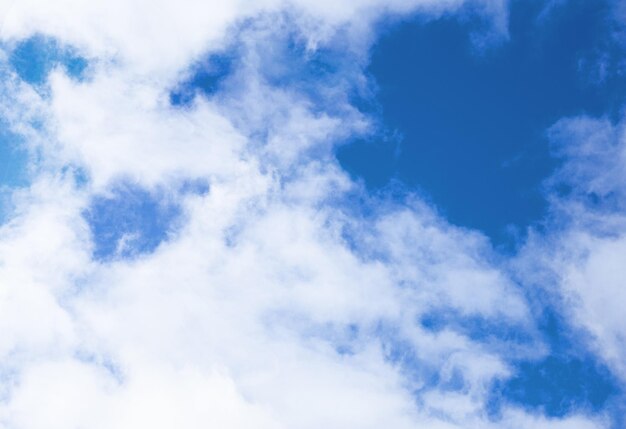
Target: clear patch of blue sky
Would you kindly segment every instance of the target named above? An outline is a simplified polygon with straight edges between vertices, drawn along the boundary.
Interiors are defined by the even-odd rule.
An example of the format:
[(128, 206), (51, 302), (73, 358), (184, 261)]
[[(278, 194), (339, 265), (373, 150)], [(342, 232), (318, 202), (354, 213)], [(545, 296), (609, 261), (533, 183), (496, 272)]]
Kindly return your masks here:
[(20, 137), (11, 132), (7, 123), (0, 118), (0, 224), (5, 221), (11, 210), (11, 205), (8, 198), (12, 189), (26, 184), (28, 180), (27, 168), (28, 154), (26, 150), (20, 146), (21, 141)]
[(151, 192), (130, 184), (122, 184), (113, 190), (111, 195), (95, 197), (84, 214), (90, 228), (94, 245), (93, 256), (96, 260), (105, 261), (113, 259), (134, 257), (143, 254), (152, 252), (172, 233), (181, 214), (181, 210), (179, 206), (159, 193)]
[(44, 84), (50, 72), (56, 67), (63, 67), (68, 75), (74, 78), (79, 79), (83, 78), (88, 64), (87, 60), (79, 55), (77, 51), (71, 47), (62, 45), (53, 38), (47, 37), (43, 35), (37, 35), (19, 42), (9, 50), (9, 63), (21, 79), (30, 84), (35, 85), (40, 85)]
[(170, 91), (169, 98), (171, 105), (177, 107), (188, 107), (193, 101), (198, 94), (206, 96), (211, 96), (220, 89), (223, 82), (233, 71), (238, 55), (237, 50), (214, 53), (190, 67), (188, 74), (177, 86)]
[(459, 314), (456, 310), (438, 308), (431, 311), (421, 317), (420, 322), (421, 326), (426, 329), (433, 332), (438, 332), (444, 329), (451, 329), (465, 335), (475, 341), (483, 343), (502, 341), (512, 344), (531, 344), (535, 339), (532, 335), (519, 326), (510, 325), (501, 321), (488, 320), (483, 317), (475, 316), (466, 316)]
[(582, 114), (617, 116), (626, 92), (625, 80), (617, 73), (623, 59), (621, 46), (616, 42), (609, 1), (570, 0), (556, 3), (548, 10), (543, 0), (512, 0), (510, 11), (510, 39), (480, 51), (472, 43), (472, 36), (485, 30), (484, 19), (469, 13), (462, 20), (452, 16), (426, 22), (418, 18), (399, 23), (385, 23), (382, 37), (373, 49), (369, 72), (378, 85), (377, 101), (385, 133), (368, 141), (356, 141), (338, 150), (338, 161), (354, 176), (362, 178), (370, 190), (384, 188), (392, 178), (429, 198), (452, 223), (483, 230), (497, 245), (514, 241), (517, 232), (542, 219), (547, 209), (540, 184), (556, 167), (557, 161), (550, 156), (546, 130), (561, 117)]
[(562, 417), (569, 414), (581, 413), (596, 414), (604, 411), (608, 401), (616, 397), (620, 392), (618, 382), (605, 366), (599, 363), (592, 356), (584, 357), (575, 357), (555, 355), (551, 355), (539, 361), (530, 361), (520, 362), (514, 365), (515, 375), (510, 379), (498, 381), (493, 385), (491, 395), (492, 399), (488, 406), (492, 415), (496, 415), (503, 403), (513, 404), (552, 417)]
[[(36, 87), (44, 85), (50, 72), (56, 67), (62, 67), (70, 77), (77, 79), (82, 79), (88, 64), (72, 47), (62, 45), (54, 39), (43, 35), (37, 35), (8, 46), (1, 46), (8, 53), (8, 61), (2, 68), (0, 79), (11, 80), (7, 73), (14, 73), (23, 81)], [(21, 137), (13, 132), (7, 122), (0, 118), (0, 189), (9, 190), (17, 186), (26, 184), (28, 179), (26, 170), (27, 166), (28, 154), (22, 143)], [(5, 216), (6, 206), (0, 201), (0, 221)]]
[(538, 327), (545, 343), (549, 349), (548, 355), (538, 360), (514, 360), (509, 363), (514, 373), (510, 378), (497, 380), (491, 387), (490, 399), (487, 405), (488, 412), (496, 419), (503, 404), (512, 404), (553, 417), (561, 417), (573, 413), (598, 414), (607, 413), (613, 417), (613, 424), (618, 425), (619, 417), (615, 411), (619, 409), (624, 395), (622, 384), (587, 346), (585, 342), (586, 336), (570, 327), (558, 313), (549, 307), (544, 307), (538, 319)]
[[(604, 366), (591, 357), (586, 358), (551, 355), (539, 361), (520, 362), (512, 366), (515, 374), (511, 379), (497, 380), (493, 383), (487, 407), (487, 411), (493, 420), (498, 420), (503, 406), (508, 405), (518, 406), (530, 411), (552, 417), (562, 417), (573, 414), (582, 414), (593, 415), (612, 414), (620, 394), (618, 382)], [(614, 425), (619, 423), (618, 416), (613, 416)]]
[(25, 169), (27, 158), (27, 152), (20, 147), (20, 138), (10, 131), (7, 124), (0, 119), (0, 187), (13, 187), (24, 183), (26, 179), (26, 173)]

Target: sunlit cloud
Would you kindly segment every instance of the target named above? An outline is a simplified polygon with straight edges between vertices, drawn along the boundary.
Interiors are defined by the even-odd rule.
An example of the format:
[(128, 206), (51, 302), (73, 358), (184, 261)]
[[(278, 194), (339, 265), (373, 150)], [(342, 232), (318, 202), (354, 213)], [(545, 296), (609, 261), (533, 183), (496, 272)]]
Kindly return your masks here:
[[(564, 118), (545, 132), (561, 166), (543, 183), (550, 210), (541, 229), (535, 226), (513, 254), (501, 254), (483, 232), (451, 223), (440, 208), (416, 191), (372, 190), (346, 171), (336, 156), (338, 147), (381, 132), (380, 115), (362, 106), (376, 101), (376, 84), (368, 70), (372, 46), (390, 24), (408, 18), (480, 20), (482, 32), (469, 34), (475, 56), (507, 48), (509, 11), (506, 1), (363, 0), (356, 2), (262, 1), (209, 2), (27, 0), (0, 3), (0, 124), (7, 130), (0, 135), (19, 150), (20, 182), (3, 179), (7, 195), (0, 230), (0, 429), (168, 427), (277, 428), (609, 428), (616, 425), (623, 387), (626, 327), (620, 316), (621, 258), (624, 253), (623, 181), (626, 162), (621, 123), (589, 117)], [(531, 397), (545, 371), (565, 371), (584, 388), (570, 391), (562, 402)]]

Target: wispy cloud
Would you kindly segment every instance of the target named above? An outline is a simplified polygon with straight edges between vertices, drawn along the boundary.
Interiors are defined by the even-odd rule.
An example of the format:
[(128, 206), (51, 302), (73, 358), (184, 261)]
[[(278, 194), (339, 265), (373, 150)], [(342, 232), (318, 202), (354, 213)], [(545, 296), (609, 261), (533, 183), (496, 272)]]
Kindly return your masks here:
[[(0, 32), (4, 45), (1, 115), (30, 153), (28, 185), (12, 191), (13, 213), (0, 229), (0, 428), (124, 428), (129, 427), (328, 428), (596, 428), (609, 426), (604, 415), (577, 408), (563, 416), (551, 416), (504, 401), (496, 416), (487, 410), (495, 382), (513, 376), (517, 359), (538, 360), (550, 354), (525, 284), (537, 266), (554, 271), (558, 293), (578, 301), (563, 313), (594, 335), (600, 355), (623, 375), (624, 327), (619, 316), (621, 229), (606, 230), (622, 224), (621, 206), (601, 213), (578, 196), (595, 192), (602, 201), (622, 197), (623, 149), (616, 126), (589, 119), (566, 120), (551, 129), (556, 148), (567, 159), (553, 180), (575, 189), (566, 196), (552, 192), (556, 228), (546, 243), (541, 235), (512, 261), (502, 261), (481, 233), (453, 226), (415, 194), (397, 202), (369, 193), (342, 170), (335, 157), (335, 148), (347, 139), (373, 131), (373, 119), (358, 109), (353, 98), (372, 89), (365, 70), (376, 21), (386, 14), (466, 13), (462, 1), (381, 1), (206, 2), (27, 0), (0, 3)], [(28, 79), (9, 59), (33, 37), (45, 37), (54, 49), (67, 49), (86, 69), (80, 80), (66, 67), (46, 63), (36, 82)], [(506, 31), (506, 4), (497, 2), (482, 8), (498, 32)], [(601, 233), (575, 218), (564, 222), (560, 210), (571, 215), (571, 206), (602, 226)], [(205, 66), (223, 52), (233, 52), (227, 68), (215, 72)], [(199, 90), (203, 78), (214, 79), (211, 90)]]

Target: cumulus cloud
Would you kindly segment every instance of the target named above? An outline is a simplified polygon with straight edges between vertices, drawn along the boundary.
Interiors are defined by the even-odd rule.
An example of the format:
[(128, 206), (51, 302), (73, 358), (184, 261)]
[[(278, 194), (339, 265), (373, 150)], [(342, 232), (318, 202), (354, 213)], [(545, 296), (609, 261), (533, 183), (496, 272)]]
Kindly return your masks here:
[[(462, 7), (462, 1), (275, 2), (119, 1), (0, 2), (0, 32), (7, 57), (17, 42), (41, 33), (78, 50), (89, 62), (86, 78), (77, 80), (60, 67), (52, 70), (42, 85), (28, 85), (3, 61), (1, 114), (30, 151), (30, 183), (12, 193), (12, 216), (0, 229), (0, 427), (8, 429), (165, 427), (282, 428), (468, 428), (605, 427), (605, 422), (580, 415), (554, 419), (506, 406), (499, 417), (488, 416), (485, 406), (492, 380), (510, 375), (510, 355), (542, 356), (541, 341), (512, 343), (496, 336), (484, 342), (452, 323), (433, 329), (424, 320), (434, 313), (481, 321), (488, 326), (514, 326), (534, 337), (536, 328), (522, 290), (501, 265), (483, 235), (450, 225), (416, 196), (398, 204), (369, 195), (340, 169), (332, 150), (344, 140), (370, 131), (370, 119), (351, 104), (350, 91), (368, 90), (363, 68), (372, 34), (369, 26), (384, 13), (452, 13)], [(95, 231), (88, 215), (97, 201), (111, 201), (111, 228), (116, 229), (115, 192), (121, 186), (131, 186), (179, 207), (177, 222), (163, 222), (162, 240), (148, 251), (118, 252), (109, 258), (95, 258)], [(218, 92), (193, 97), (189, 105), (173, 106), (168, 94), (202, 57), (234, 45), (240, 50), (233, 69)], [(337, 55), (345, 57), (332, 74), (312, 78), (306, 85), (289, 71), (341, 40)], [(594, 332), (615, 351), (607, 358), (619, 360), (622, 338), (616, 308), (593, 321), (604, 321)], [(620, 263), (599, 253), (598, 260), (586, 259), (585, 271), (567, 276), (570, 290), (604, 268), (595, 265)], [(576, 163), (586, 149), (582, 147), (569, 155), (570, 178), (592, 174)], [(615, 147), (588, 147), (589, 151), (611, 163)], [(603, 303), (583, 298), (582, 312), (598, 312)], [(594, 188), (610, 194), (612, 178), (598, 181)], [(129, 235), (117, 234), (118, 247), (134, 245)], [(184, 190), (197, 180), (207, 185), (201, 192)], [(503, 2), (484, 10), (505, 14)], [(618, 285), (617, 277), (604, 283), (608, 293)], [(303, 49), (280, 54), (292, 41)]]
[(551, 201), (553, 230), (545, 236), (538, 236), (529, 242), (522, 260), (524, 268), (542, 266), (549, 272), (546, 284), (556, 288), (561, 297), (563, 310), (576, 325), (587, 331), (588, 339), (616, 372), (624, 378), (626, 351), (626, 327), (621, 316), (621, 307), (624, 297), (622, 261), (626, 243), (624, 210), (626, 162), (626, 148), (622, 121), (614, 123), (607, 119), (582, 116), (560, 120), (548, 132), (554, 151), (562, 160), (561, 166), (546, 183)]

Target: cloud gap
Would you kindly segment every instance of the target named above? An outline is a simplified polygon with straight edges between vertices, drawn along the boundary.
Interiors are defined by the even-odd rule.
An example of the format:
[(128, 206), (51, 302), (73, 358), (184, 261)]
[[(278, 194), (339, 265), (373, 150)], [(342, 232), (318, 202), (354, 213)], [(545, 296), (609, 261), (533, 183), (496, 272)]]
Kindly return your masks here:
[(49, 73), (56, 67), (62, 67), (64, 70), (72, 79), (81, 80), (85, 79), (88, 65), (88, 61), (77, 53), (76, 49), (69, 46), (64, 46), (52, 37), (46, 36), (42, 34), (37, 34), (26, 39), (16, 42), (15, 46), (10, 49), (9, 62), (15, 71), (22, 80), (32, 85), (40, 86), (46, 83)]
[(123, 183), (114, 187), (109, 195), (95, 196), (84, 214), (90, 228), (94, 242), (94, 248), (93, 253), (94, 259), (103, 262), (120, 258), (125, 259), (139, 256), (153, 252), (159, 245), (170, 237), (182, 215), (182, 211), (178, 204), (165, 198), (157, 192), (151, 192), (131, 184)]

